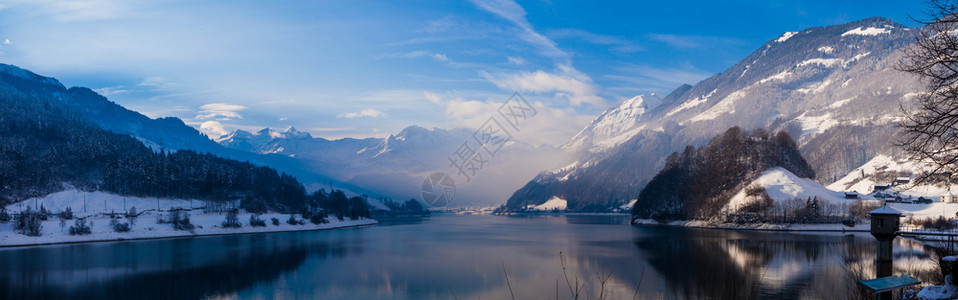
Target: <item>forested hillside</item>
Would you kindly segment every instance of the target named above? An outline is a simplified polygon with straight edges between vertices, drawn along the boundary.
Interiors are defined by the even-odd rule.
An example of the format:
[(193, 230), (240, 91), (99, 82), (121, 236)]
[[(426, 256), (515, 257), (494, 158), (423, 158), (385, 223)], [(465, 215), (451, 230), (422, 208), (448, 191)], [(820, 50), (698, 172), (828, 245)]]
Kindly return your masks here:
[(215, 201), (244, 200), (244, 206), (253, 204), (279, 211), (296, 210), (303, 207), (306, 195), (303, 186), (292, 176), (278, 173), (273, 169), (184, 150), (173, 152), (154, 152), (132, 137), (107, 131), (88, 121), (77, 112), (63, 106), (50, 91), (60, 85), (54, 80), (40, 77), (25, 71), (21, 73), (0, 72), (0, 205), (61, 190), (69, 186), (87, 190), (101, 190), (126, 195), (211, 200)]
[(707, 219), (714, 216), (727, 204), (733, 195), (755, 179), (764, 171), (774, 167), (782, 167), (803, 178), (814, 178), (814, 171), (802, 157), (795, 142), (785, 131), (771, 132), (761, 129), (746, 132), (737, 127), (733, 127), (714, 138), (706, 145), (700, 148), (689, 146), (681, 153), (672, 153), (668, 158), (665, 166), (648, 184), (640, 193), (633, 208), (632, 217), (665, 220)]

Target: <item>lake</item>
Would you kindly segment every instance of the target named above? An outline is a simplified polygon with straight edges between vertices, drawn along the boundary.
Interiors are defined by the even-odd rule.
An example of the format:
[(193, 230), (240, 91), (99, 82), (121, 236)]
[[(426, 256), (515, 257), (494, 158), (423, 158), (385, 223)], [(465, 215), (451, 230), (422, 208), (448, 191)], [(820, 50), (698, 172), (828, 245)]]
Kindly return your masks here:
[[(265, 299), (512, 299), (572, 299), (577, 289), (581, 299), (839, 299), (857, 296), (856, 280), (872, 277), (876, 241), (868, 234), (757, 232), (626, 225), (629, 216), (581, 215), (522, 217), (439, 215), (419, 220), (389, 222), (376, 226), (335, 230), (98, 243), (0, 249), (0, 297), (11, 299), (190, 299), (220, 298)], [(937, 256), (932, 249), (899, 237), (896, 244), (896, 272), (908, 273), (924, 281), (940, 280), (935, 268)]]

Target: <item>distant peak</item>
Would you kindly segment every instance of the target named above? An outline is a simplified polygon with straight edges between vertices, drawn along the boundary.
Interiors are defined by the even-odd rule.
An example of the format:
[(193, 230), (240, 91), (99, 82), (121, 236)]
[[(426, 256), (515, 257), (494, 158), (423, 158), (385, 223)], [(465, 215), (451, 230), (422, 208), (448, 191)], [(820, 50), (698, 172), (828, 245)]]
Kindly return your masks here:
[(297, 133), (300, 131), (298, 131), (291, 125), (284, 130), (285, 133)]

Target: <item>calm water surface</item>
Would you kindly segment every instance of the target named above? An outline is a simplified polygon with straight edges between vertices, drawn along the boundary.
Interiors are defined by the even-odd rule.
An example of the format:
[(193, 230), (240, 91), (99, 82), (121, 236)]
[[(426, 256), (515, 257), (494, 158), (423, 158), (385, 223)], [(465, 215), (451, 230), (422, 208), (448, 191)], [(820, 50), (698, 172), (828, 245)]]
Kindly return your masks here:
[[(854, 283), (860, 276), (873, 277), (874, 240), (868, 235), (757, 232), (628, 226), (626, 216), (551, 216), (538, 217), (446, 216), (415, 221), (395, 222), (377, 226), (339, 230), (68, 245), (0, 250), (0, 297), (12, 299), (188, 299), (219, 298), (286, 299), (510, 299), (513, 292), (516, 299), (571, 299), (578, 281), (580, 299), (704, 299), (838, 299), (854, 297), (858, 291)], [(911, 274), (926, 282), (938, 280), (934, 268), (937, 254), (922, 245), (899, 238), (896, 247), (896, 271)]]

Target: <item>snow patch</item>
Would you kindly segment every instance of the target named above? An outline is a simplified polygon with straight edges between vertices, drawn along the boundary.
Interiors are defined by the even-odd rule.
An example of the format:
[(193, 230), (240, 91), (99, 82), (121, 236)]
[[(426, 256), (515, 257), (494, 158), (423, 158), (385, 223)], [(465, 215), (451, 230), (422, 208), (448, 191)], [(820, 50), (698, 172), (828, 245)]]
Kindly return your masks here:
[(880, 34), (885, 34), (890, 33), (890, 30), (886, 28), (868, 27), (863, 29), (862, 27), (858, 27), (842, 34), (841, 36), (853, 35), (870, 36), (876, 36)]
[(734, 105), (736, 101), (744, 98), (746, 94), (743, 90), (739, 90), (730, 94), (718, 103), (706, 111), (690, 119), (691, 122), (695, 122), (715, 119), (716, 118), (722, 115), (735, 113)]
[(829, 54), (834, 52), (836, 50), (832, 47), (830, 46), (822, 46), (817, 49), (818, 51)]
[(545, 211), (558, 210), (565, 210), (567, 207), (567, 200), (562, 199), (554, 195), (551, 199), (542, 204), (530, 207), (530, 209), (535, 210)]
[(810, 86), (806, 88), (802, 88), (795, 91), (805, 94), (812, 94), (819, 93), (823, 92), (828, 85), (831, 84), (832, 80), (828, 79), (824, 81)]
[(782, 72), (771, 76), (767, 78), (763, 79), (759, 81), (760, 84), (763, 83), (775, 80), (780, 81), (784, 81), (789, 77), (791, 76), (791, 72), (790, 74), (786, 69), (786, 71), (782, 71)]
[(813, 59), (809, 59), (799, 63), (795, 67), (800, 67), (810, 65), (821, 65), (827, 67), (831, 67), (837, 64), (842, 63), (842, 60), (837, 58), (815, 58)]
[(684, 103), (678, 107), (666, 114), (666, 116), (671, 116), (679, 112), (702, 104), (707, 102), (712, 95), (717, 91), (715, 89), (708, 94), (691, 100)]
[(852, 97), (850, 98), (839, 100), (833, 103), (828, 106), (829, 108), (836, 109), (841, 107), (849, 102), (855, 98), (857, 97)]
[(775, 40), (775, 42), (781, 43), (786, 41), (790, 38), (799, 33), (797, 32), (785, 32), (785, 33)]
[(839, 124), (839, 122), (833, 118), (831, 113), (826, 113), (819, 116), (808, 116), (808, 112), (804, 112), (804, 113), (795, 119), (795, 120), (799, 122), (802, 127), (803, 132), (803, 136), (807, 133), (819, 133), (823, 132), (828, 129)]

